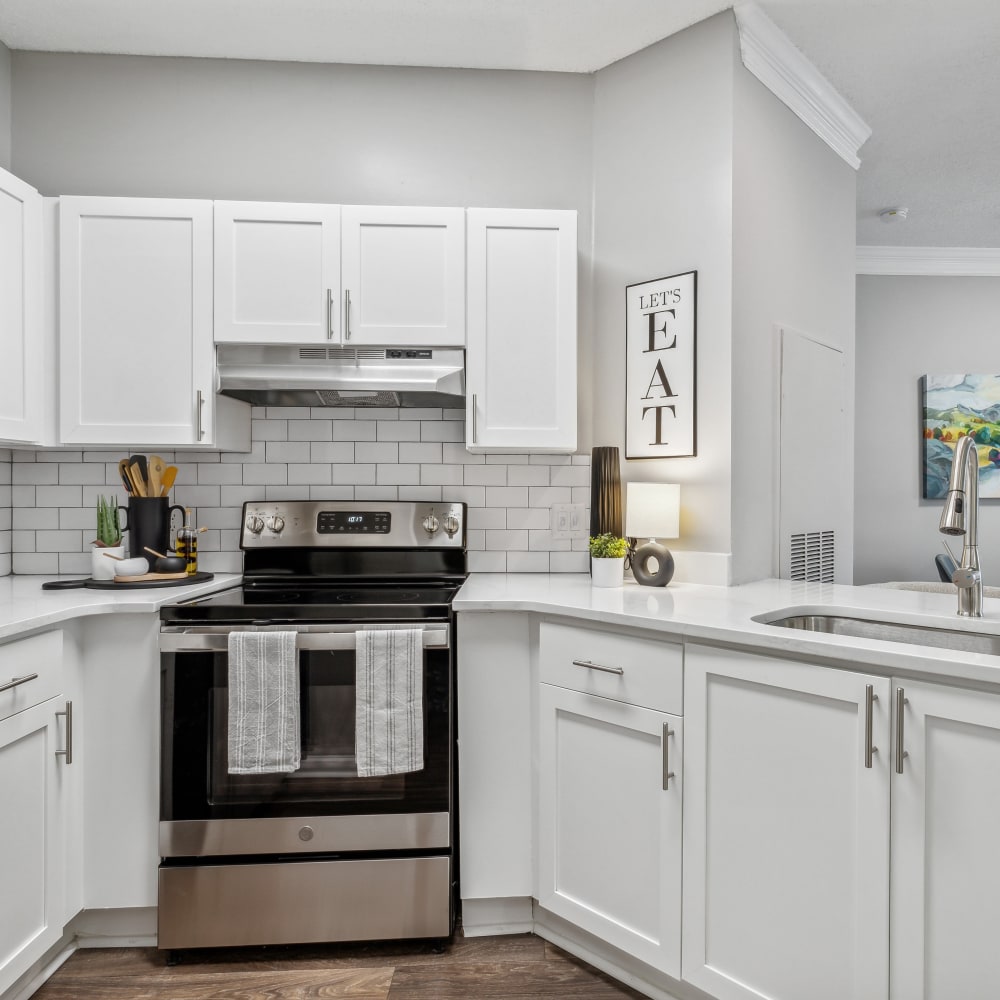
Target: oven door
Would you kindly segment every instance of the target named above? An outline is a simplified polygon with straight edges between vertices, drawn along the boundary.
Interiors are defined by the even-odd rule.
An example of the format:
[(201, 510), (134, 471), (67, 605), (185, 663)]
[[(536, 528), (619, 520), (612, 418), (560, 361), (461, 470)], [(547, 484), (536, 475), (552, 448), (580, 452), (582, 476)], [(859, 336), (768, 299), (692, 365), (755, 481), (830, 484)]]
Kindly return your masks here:
[[(301, 766), (292, 773), (230, 774), (228, 768), (228, 635), (232, 630), (257, 631), (253, 626), (166, 626), (161, 633), (161, 803), (160, 846), (163, 857), (309, 852), (412, 850), (450, 847), (453, 742), (451, 629), (448, 622), (423, 622), (423, 658), (424, 766), (420, 771), (377, 777), (358, 777), (355, 755), (355, 640), (360, 624), (282, 626), (297, 633), (300, 704)], [(378, 629), (413, 628), (408, 625), (377, 625)]]

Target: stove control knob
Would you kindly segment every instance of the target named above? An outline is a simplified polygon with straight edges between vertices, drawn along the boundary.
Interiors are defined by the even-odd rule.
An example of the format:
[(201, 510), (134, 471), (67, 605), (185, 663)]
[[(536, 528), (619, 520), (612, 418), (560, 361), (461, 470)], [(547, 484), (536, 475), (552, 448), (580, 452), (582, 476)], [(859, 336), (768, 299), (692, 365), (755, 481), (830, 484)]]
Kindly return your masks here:
[(249, 515), (246, 521), (246, 527), (253, 535), (260, 535), (264, 528), (265, 524), (263, 519), (258, 515)]
[(443, 527), (449, 538), (453, 537), (458, 531), (460, 527), (459, 519), (454, 514), (449, 514), (444, 518)]
[(423, 519), (422, 526), (428, 535), (434, 535), (438, 530), (440, 525), (438, 520), (434, 514), (430, 514)]
[(268, 526), (273, 533), (280, 534), (283, 530), (285, 526), (285, 521), (283, 517), (279, 515), (273, 515), (268, 520)]

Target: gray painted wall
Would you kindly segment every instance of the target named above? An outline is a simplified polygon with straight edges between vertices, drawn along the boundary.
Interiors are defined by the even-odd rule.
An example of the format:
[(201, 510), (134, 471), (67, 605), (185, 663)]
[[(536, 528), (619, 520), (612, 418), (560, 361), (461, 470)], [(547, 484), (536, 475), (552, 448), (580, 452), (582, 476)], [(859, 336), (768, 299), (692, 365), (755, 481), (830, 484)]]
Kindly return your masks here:
[(843, 492), (837, 523), (818, 526), (836, 530), (837, 581), (850, 582), (852, 570), (852, 476), (856, 172), (741, 65), (737, 53), (734, 92), (733, 253), (733, 402), (732, 489), (733, 583), (777, 576), (777, 472), (779, 441), (776, 422), (780, 377), (776, 325), (783, 325), (844, 351), (847, 431), (842, 441), (823, 442), (832, 482), (820, 486)]
[[(937, 528), (942, 501), (921, 499), (920, 377), (925, 374), (996, 372), (996, 355), (987, 348), (996, 342), (997, 317), (1000, 313), (1000, 277), (900, 277), (860, 276), (857, 280), (857, 338), (855, 472), (855, 582), (860, 584), (893, 580), (937, 580), (933, 557), (943, 551)], [(982, 504), (979, 541), (985, 584), (1000, 585), (1000, 503), (988, 500)], [(948, 539), (958, 556), (960, 539)]]
[(0, 42), (0, 167), (11, 169), (11, 126), (12, 90), (11, 51)]
[(577, 209), (580, 270), (580, 451), (589, 451), (591, 439), (590, 343), (591, 149), (593, 78), (585, 75), (37, 53), (12, 53), (17, 90), (13, 116), (14, 172), (48, 195), (85, 194), (378, 204)]
[[(594, 116), (595, 269), (594, 356), (594, 443), (622, 447), (624, 480), (681, 483), (681, 538), (670, 546), (675, 551), (730, 553), (730, 525), (732, 104), (735, 21), (727, 11), (597, 73)], [(625, 285), (694, 269), (698, 271), (697, 359), (697, 457), (624, 462), (624, 303)]]

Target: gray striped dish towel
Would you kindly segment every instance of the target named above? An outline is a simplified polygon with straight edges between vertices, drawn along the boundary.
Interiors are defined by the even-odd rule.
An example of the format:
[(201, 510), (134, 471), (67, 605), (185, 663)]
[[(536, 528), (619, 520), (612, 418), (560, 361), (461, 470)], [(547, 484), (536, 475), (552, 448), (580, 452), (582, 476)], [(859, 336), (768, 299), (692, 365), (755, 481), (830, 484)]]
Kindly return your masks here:
[(299, 676), (295, 632), (285, 631), (260, 632), (234, 631), (229, 633), (228, 646), (228, 757), (230, 774), (259, 774), (293, 772), (300, 767)]
[(417, 771), (423, 769), (423, 646), (422, 629), (379, 630), (359, 630), (356, 643), (356, 718), (355, 735), (358, 776), (368, 777)]

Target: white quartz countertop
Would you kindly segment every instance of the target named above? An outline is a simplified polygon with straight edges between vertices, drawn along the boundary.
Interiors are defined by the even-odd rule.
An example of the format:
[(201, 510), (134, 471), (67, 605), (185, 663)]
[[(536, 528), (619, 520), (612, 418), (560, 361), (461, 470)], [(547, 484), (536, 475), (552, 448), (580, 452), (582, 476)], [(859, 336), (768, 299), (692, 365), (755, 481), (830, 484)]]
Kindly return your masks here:
[(643, 587), (629, 580), (620, 588), (593, 587), (587, 574), (471, 574), (454, 601), (455, 611), (524, 611), (657, 632), (676, 639), (731, 644), (763, 653), (774, 652), (887, 675), (918, 676), (1000, 685), (1000, 656), (775, 627), (753, 621), (754, 617), (779, 612), (790, 614), (843, 614), (948, 629), (1000, 634), (1000, 599), (984, 599), (984, 618), (973, 620), (958, 617), (956, 595), (868, 586), (860, 587), (775, 580), (764, 580), (731, 588), (671, 582), (666, 588)]
[(123, 588), (119, 590), (78, 588), (59, 590), (42, 590), (42, 582), (71, 578), (65, 577), (16, 575), (0, 578), (0, 640), (83, 616), (125, 612), (157, 612), (162, 606), (235, 586), (241, 579), (240, 574), (216, 574), (213, 580), (186, 586), (147, 588)]

